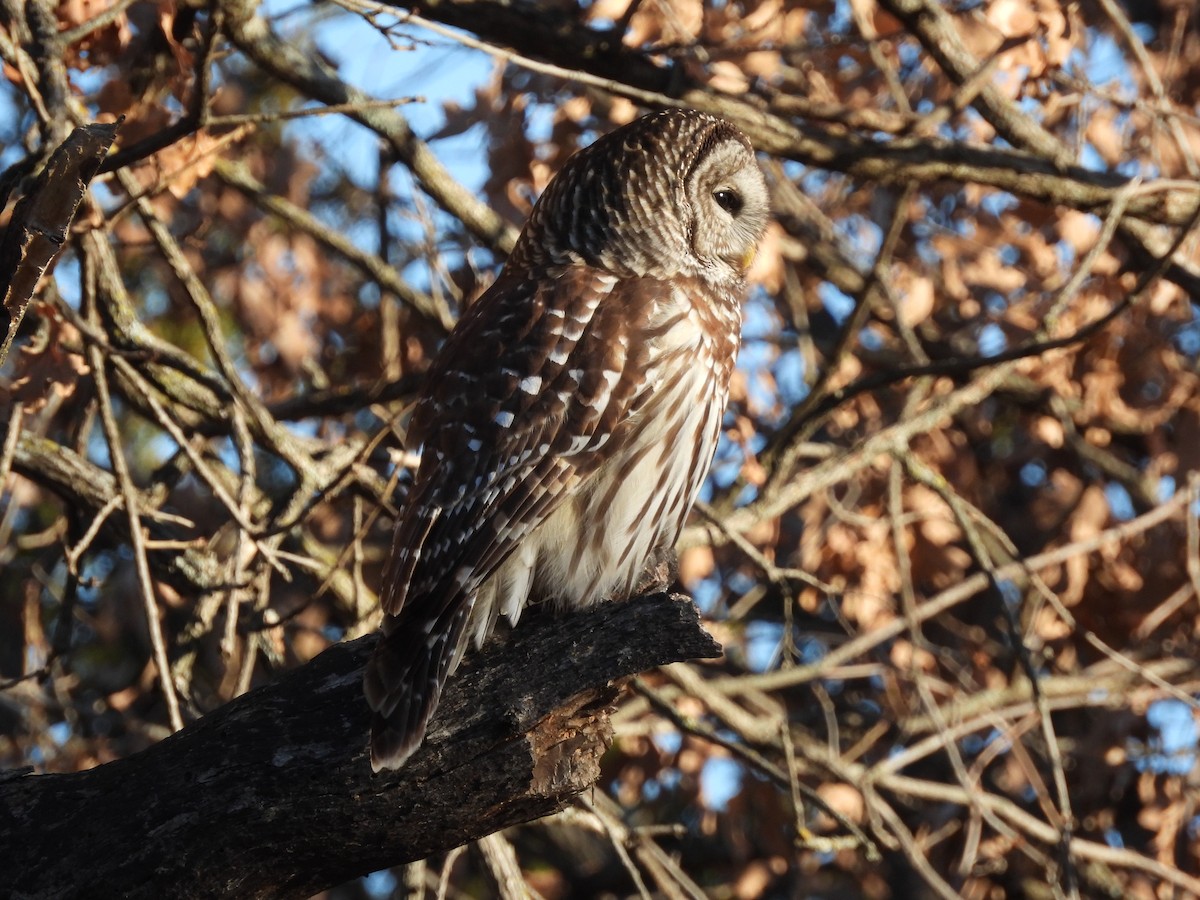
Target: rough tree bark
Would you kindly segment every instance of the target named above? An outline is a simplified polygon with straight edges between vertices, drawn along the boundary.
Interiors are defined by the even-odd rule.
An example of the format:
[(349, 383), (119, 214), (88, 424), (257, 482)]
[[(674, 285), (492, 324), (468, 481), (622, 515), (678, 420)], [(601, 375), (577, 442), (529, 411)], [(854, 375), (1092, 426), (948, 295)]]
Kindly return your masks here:
[(94, 124), (78, 127), (54, 152), (29, 193), (18, 203), (0, 241), (0, 364), (6, 358), (38, 281), (66, 242), (68, 231), (90, 182), (98, 170), (117, 134), (119, 123), (109, 124)]
[(627, 676), (671, 661), (718, 656), (720, 648), (701, 627), (694, 605), (685, 596), (657, 594), (562, 617), (541, 615), (469, 658), (449, 684), (426, 742), (403, 770), (374, 777), (366, 753), (369, 716), (359, 680), (376, 636), (334, 646), (306, 665), (227, 704), (145, 751), (85, 772), (39, 775), (0, 772), (0, 896), (13, 899), (112, 896), (131, 898), (302, 898), (356, 876), (447, 850), (502, 828), (552, 813), (598, 779), (600, 759), (610, 743), (609, 709)]

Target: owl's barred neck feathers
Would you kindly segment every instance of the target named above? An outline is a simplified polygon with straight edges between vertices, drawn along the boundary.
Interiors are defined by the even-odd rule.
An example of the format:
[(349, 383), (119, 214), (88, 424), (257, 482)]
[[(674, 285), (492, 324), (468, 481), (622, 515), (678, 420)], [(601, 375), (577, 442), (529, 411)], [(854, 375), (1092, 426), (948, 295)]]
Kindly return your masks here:
[(423, 446), (421, 462), (398, 522), (381, 592), (382, 636), (365, 673), (364, 688), (372, 711), (372, 768), (399, 768), (420, 745), (443, 688), (471, 641), (482, 644), (502, 614), (514, 624), (529, 603), (546, 602), (565, 610), (628, 597), (638, 589), (647, 568), (671, 552), (706, 475), (718, 440), (739, 338), (745, 269), (767, 225), (766, 185), (747, 140), (723, 119), (675, 109), (645, 117), (602, 138), (570, 159), (539, 200), (505, 268), (493, 286), (467, 310), (434, 360), (409, 428), (410, 443)]

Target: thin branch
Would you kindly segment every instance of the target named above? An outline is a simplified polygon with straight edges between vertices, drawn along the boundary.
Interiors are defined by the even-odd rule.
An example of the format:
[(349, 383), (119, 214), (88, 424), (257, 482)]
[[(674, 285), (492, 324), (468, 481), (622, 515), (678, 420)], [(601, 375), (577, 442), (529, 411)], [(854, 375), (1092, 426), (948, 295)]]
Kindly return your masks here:
[(265, 186), (252, 177), (245, 165), (221, 160), (215, 163), (214, 171), (222, 181), (239, 191), (264, 210), (274, 215), (298, 231), (311, 236), (358, 268), (364, 275), (378, 284), (382, 290), (398, 298), (421, 317), (447, 332), (453, 327), (455, 319), (445, 303), (415, 289), (382, 259), (361, 249), (344, 235), (325, 225), (312, 214), (281, 197), (271, 194)]
[[(1010, 580), (1021, 587), (1026, 571), (1036, 571), (1058, 565), (1071, 558), (1091, 553), (1105, 546), (1122, 542), (1172, 520), (1187, 508), (1188, 492), (1181, 491), (1174, 497), (1147, 513), (1087, 538), (995, 568), (994, 578)], [(890, 621), (849, 641), (825, 655), (820, 662), (783, 671), (715, 680), (718, 689), (728, 693), (748, 690), (771, 691), (797, 686), (822, 677), (829, 667), (843, 665), (903, 633), (911, 624), (902, 617)], [(977, 573), (964, 579), (960, 583), (929, 598), (916, 609), (915, 617), (924, 622), (964, 602), (987, 588), (992, 582), (986, 573)]]
[(147, 559), (147, 552), (137, 499), (125, 457), (125, 450), (112, 407), (104, 361), (98, 347), (91, 345), (88, 356), (98, 395), (101, 419), (112, 465), (128, 516), (130, 536), (139, 586), (155, 662), (172, 730), (177, 731), (184, 728), (167, 655), (161, 620)]
[(397, 158), (411, 170), (420, 185), (446, 211), (460, 219), (468, 229), (496, 252), (506, 256), (515, 244), (516, 232), (452, 177), (425, 142), (416, 136), (407, 121), (395, 110), (361, 105), (373, 99), (344, 82), (322, 65), (318, 58), (280, 40), (256, 11), (254, 2), (226, 3), (229, 35), (236, 46), (262, 69), (314, 100), (324, 103), (358, 105), (359, 109), (351, 117), (387, 140)]

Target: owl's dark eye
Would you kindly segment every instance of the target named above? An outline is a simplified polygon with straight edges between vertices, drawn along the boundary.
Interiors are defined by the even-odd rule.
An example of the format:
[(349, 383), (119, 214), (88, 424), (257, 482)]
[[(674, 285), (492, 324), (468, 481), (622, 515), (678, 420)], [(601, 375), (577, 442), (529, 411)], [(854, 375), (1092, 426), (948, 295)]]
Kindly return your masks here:
[(743, 199), (739, 193), (733, 190), (727, 189), (721, 189), (713, 192), (713, 197), (717, 204), (731, 215), (735, 216), (743, 209)]

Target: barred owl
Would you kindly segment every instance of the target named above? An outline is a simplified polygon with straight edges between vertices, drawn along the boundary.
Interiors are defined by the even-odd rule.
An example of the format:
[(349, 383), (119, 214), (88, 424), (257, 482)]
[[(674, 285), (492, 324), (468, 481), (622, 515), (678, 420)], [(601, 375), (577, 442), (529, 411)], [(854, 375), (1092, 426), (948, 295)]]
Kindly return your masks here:
[(748, 140), (727, 121), (693, 111), (673, 110), (649, 115), (609, 134), (573, 156), (539, 198), (506, 266), (492, 287), (466, 311), (435, 359), (411, 421), (410, 436), (423, 447), (418, 470), (397, 527), (382, 589), (383, 633), (365, 674), (365, 692), (373, 712), (371, 751), (373, 769), (399, 768), (420, 744), (443, 687), (471, 640), (478, 647), (504, 615), (513, 625), (529, 603), (545, 601), (567, 610), (633, 595), (648, 562), (672, 550), (714, 455), (739, 340), (745, 274), (768, 221), (768, 191)]

